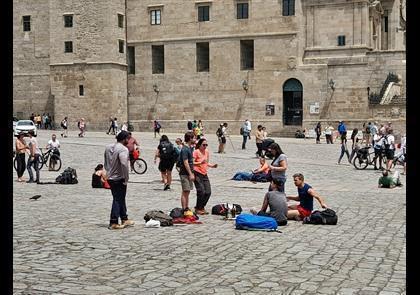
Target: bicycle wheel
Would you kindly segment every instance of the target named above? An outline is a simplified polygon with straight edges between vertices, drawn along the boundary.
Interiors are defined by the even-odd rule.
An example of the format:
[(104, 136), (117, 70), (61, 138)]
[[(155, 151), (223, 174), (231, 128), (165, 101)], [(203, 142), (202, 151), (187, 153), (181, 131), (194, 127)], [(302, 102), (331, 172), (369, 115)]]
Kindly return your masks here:
[(135, 173), (140, 174), (144, 174), (147, 170), (147, 164), (144, 159), (139, 158), (135, 160), (133, 164), (133, 168), (135, 172)]
[(367, 168), (369, 162), (367, 158), (363, 159), (365, 158), (359, 156), (357, 157), (355, 157), (353, 161), (353, 166), (358, 170), (362, 170)]
[(45, 163), (45, 160), (43, 155), (39, 155), (38, 165), (38, 169), (41, 170), (43, 167)]
[(15, 156), (14, 161), (13, 165), (14, 163), (14, 168), (17, 172), (17, 159)]
[(50, 157), (49, 162), (49, 167), (53, 168), (52, 169), (52, 171), (59, 171), (61, 169), (62, 163), (61, 159), (58, 155), (54, 154), (53, 153)]

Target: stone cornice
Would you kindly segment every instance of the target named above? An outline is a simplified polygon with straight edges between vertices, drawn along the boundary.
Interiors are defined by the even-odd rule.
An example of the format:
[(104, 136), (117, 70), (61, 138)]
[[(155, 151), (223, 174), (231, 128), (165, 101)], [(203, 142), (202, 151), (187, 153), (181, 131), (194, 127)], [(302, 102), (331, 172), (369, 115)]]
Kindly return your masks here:
[(113, 62), (109, 61), (104, 61), (102, 62), (78, 62), (60, 63), (52, 63), (48, 65), (51, 66), (66, 66), (73, 65), (77, 66), (84, 65), (99, 65), (106, 64), (117, 65), (126, 67), (128, 65), (124, 63)]

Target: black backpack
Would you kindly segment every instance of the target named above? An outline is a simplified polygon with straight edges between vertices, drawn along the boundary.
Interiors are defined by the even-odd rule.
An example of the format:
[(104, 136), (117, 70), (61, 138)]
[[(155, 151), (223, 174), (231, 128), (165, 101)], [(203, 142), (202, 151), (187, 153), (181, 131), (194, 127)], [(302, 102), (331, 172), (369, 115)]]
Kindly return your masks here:
[(172, 209), (169, 215), (171, 216), (169, 217), (175, 218), (179, 218), (184, 217), (184, 210), (181, 208), (177, 207), (173, 209)]
[(312, 212), (310, 216), (304, 218), (303, 221), (304, 224), (314, 224), (331, 225), (335, 225), (337, 224), (338, 218), (335, 211), (331, 209), (328, 208), (322, 211), (316, 210)]
[[(218, 204), (213, 206), (212, 209), (212, 215), (220, 215), (224, 216), (229, 209), (228, 208), (228, 203), (224, 204), (224, 203), (222, 204)], [(236, 214), (238, 214), (239, 215), (242, 211), (242, 207), (238, 204), (233, 204), (234, 209), (235, 207)]]
[(68, 167), (56, 178), (56, 182), (62, 184), (76, 184), (78, 183), (76, 170), (74, 168)]
[(388, 136), (384, 136), (384, 140), (383, 142), (385, 151), (389, 150), (390, 149), (390, 145), (388, 141)]
[(161, 145), (160, 154), (160, 158), (165, 160), (174, 159), (174, 154), (176, 151), (176, 150), (171, 142), (170, 142), (165, 141), (160, 144)]
[(222, 127), (219, 127), (216, 132), (217, 137), (222, 137), (223, 133), (222, 131)]

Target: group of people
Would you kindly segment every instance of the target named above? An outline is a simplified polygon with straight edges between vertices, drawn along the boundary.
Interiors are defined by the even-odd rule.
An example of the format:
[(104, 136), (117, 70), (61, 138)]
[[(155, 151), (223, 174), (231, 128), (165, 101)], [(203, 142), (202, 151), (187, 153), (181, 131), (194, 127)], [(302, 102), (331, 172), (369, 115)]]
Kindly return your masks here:
[[(29, 179), (26, 183), (40, 183), (40, 179), (39, 162), (41, 158), (42, 153), (37, 140), (35, 136), (33, 131), (29, 131), (26, 133), (20, 132), (17, 137), (15, 142), (16, 162), (16, 169), (18, 178), (17, 181), (20, 182), (25, 182), (23, 176), (25, 169), (27, 170), (29, 175)], [(60, 143), (54, 133), (51, 138), (46, 145), (46, 149), (49, 150), (51, 149), (53, 154), (60, 156)], [(49, 170), (53, 170), (54, 160), (50, 158)], [(26, 154), (28, 154), (28, 160), (26, 163)], [(34, 179), (33, 169), (35, 172), (35, 177)]]
[(35, 124), (37, 128), (44, 129), (51, 129), (53, 128), (52, 123), (52, 117), (48, 114), (50, 113), (43, 113), (42, 116), (38, 113), (36, 116), (33, 112), (30, 117), (30, 120)]
[(198, 140), (203, 136), (204, 136), (204, 126), (202, 121), (201, 119), (199, 120), (192, 120), (194, 121), (189, 120), (187, 123), (187, 131), (193, 132), (195, 139)]

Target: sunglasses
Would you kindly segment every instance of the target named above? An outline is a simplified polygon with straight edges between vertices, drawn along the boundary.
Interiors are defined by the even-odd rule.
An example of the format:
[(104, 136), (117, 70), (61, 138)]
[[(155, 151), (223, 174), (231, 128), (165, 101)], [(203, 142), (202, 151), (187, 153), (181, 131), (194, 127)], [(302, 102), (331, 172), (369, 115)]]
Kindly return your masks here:
[(202, 146), (208, 146), (208, 144), (202, 144)]

